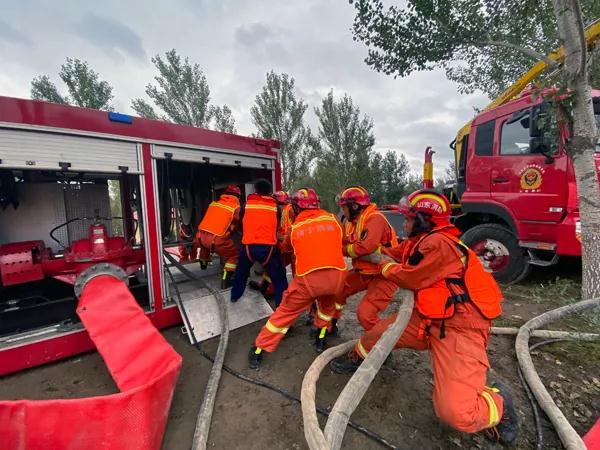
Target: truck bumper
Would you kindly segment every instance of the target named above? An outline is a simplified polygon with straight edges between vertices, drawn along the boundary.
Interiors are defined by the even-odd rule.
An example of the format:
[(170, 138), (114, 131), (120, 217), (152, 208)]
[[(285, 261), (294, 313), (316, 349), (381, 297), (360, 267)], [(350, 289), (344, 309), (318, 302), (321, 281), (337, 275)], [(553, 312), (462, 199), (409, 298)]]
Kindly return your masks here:
[(557, 225), (556, 239), (557, 245), (556, 253), (562, 256), (576, 256), (580, 257), (582, 250), (581, 250), (579, 218), (579, 214), (569, 214), (564, 220), (564, 221)]

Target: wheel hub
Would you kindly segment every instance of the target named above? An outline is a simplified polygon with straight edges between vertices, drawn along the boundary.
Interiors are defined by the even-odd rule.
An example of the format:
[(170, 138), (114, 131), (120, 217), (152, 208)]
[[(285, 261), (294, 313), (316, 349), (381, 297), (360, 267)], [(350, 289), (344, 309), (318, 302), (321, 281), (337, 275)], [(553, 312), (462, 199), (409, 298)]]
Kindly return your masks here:
[(496, 272), (500, 271), (506, 268), (510, 261), (510, 255), (506, 246), (497, 240), (491, 239), (486, 239), (475, 243), (472, 247), (473, 252), (478, 256), (484, 267), (487, 271)]

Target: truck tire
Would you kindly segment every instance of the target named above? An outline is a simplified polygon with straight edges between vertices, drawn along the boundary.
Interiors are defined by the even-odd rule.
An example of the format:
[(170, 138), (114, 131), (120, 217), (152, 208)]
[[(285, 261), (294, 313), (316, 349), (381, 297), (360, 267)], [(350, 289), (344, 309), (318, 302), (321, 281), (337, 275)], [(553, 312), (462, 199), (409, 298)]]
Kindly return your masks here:
[(526, 251), (518, 245), (518, 239), (510, 230), (503, 226), (498, 224), (482, 224), (469, 229), (461, 237), (462, 241), (470, 247), (478, 256), (486, 269), (492, 272), (497, 281), (503, 283), (512, 284), (517, 283), (527, 277), (531, 269)]

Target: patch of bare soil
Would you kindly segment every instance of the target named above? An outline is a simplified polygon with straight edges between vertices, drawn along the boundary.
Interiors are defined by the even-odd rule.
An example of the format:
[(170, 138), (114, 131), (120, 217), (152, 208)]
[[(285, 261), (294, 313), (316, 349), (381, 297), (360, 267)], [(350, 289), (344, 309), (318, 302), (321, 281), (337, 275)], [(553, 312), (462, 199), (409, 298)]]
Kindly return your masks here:
[[(428, 354), (407, 350), (394, 351), (391, 363), (383, 366), (351, 420), (379, 434), (402, 449), (494, 449), (502, 447), (488, 441), (482, 434), (466, 435), (455, 431), (437, 421), (431, 404), (432, 382), (431, 368)], [(222, 449), (306, 449), (300, 405), (279, 394), (243, 381), (224, 372), (218, 394), (210, 437), (210, 447)], [(578, 432), (585, 433), (600, 415), (600, 343), (554, 343), (534, 350), (534, 361), (546, 386)], [(0, 399), (69, 398), (114, 393), (116, 389), (98, 353), (91, 353), (0, 379)], [(304, 373), (316, 355), (307, 327), (300, 320), (275, 352), (266, 356), (259, 372), (247, 369), (247, 353), (262, 323), (253, 324), (232, 332), (226, 361), (227, 365), (244, 374), (275, 385), (298, 396)], [(190, 447), (197, 414), (211, 365), (188, 341), (177, 326), (165, 331), (164, 336), (184, 358), (183, 368), (177, 385), (163, 442), (163, 449), (186, 449)], [(518, 326), (537, 314), (575, 299), (579, 285), (577, 270), (569, 266), (536, 272), (523, 285), (503, 287), (506, 297), (503, 317), (498, 325)], [(512, 387), (522, 425), (522, 434), (513, 449), (533, 449), (535, 437), (532, 411), (518, 378), (513, 336), (493, 336), (490, 341), (489, 356), (492, 368), (488, 378), (502, 380)], [(330, 408), (349, 377), (337, 375), (326, 369), (320, 377), (316, 403), (325, 408)], [(330, 345), (357, 337), (361, 331), (354, 314), (359, 296), (352, 299), (340, 324), (341, 336), (330, 341)], [(385, 447), (352, 429), (347, 430), (343, 448), (354, 449), (377, 449)], [(593, 331), (595, 324), (586, 318), (577, 317), (552, 325), (556, 329)], [(544, 424), (545, 448), (561, 448), (560, 442), (546, 420)], [(216, 352), (217, 340), (202, 345), (209, 354)]]

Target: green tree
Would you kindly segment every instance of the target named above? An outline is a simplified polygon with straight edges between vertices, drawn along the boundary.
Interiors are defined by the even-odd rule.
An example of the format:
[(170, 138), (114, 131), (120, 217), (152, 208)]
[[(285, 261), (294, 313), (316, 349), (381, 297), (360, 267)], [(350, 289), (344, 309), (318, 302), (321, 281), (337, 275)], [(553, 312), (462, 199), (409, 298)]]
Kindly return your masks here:
[[(355, 38), (368, 46), (367, 64), (379, 71), (396, 76), (405, 76), (415, 71), (444, 67), (451, 78), (464, 82), (464, 76), (452, 68), (466, 61), (470, 76), (476, 76), (475, 71), (484, 67), (492, 59), (497, 62), (489, 67), (487, 74), (477, 79), (477, 85), (462, 84), (466, 90), (479, 87), (493, 94), (516, 77), (522, 71), (523, 63), (505, 63), (503, 55), (514, 55), (515, 60), (544, 61), (557, 72), (553, 81), (570, 92), (572, 108), (567, 109), (573, 124), (573, 135), (566, 148), (573, 161), (577, 183), (582, 233), (583, 278), (582, 296), (586, 298), (600, 297), (600, 191), (597, 180), (594, 159), (598, 130), (595, 123), (590, 84), (591, 69), (584, 34), (585, 16), (589, 23), (593, 17), (597, 17), (600, 4), (595, 0), (505, 0), (496, 2), (487, 0), (409, 0), (401, 6), (384, 7), (382, 0), (349, 0), (355, 5), (356, 13), (353, 29)], [(565, 61), (560, 67), (545, 56), (547, 50), (561, 42), (564, 46)]]
[[(183, 59), (174, 49), (165, 53), (164, 57), (157, 55), (151, 59), (158, 72), (154, 78), (155, 84), (149, 83), (144, 90), (155, 106), (140, 98), (133, 99), (131, 105), (133, 110), (140, 116), (152, 119), (158, 119), (197, 127), (214, 128), (222, 131), (235, 132), (235, 123), (230, 110), (226, 105), (222, 107), (215, 107), (210, 105), (210, 90), (206, 76), (198, 64), (192, 64), (187, 57)], [(214, 118), (216, 123), (212, 126), (210, 120)], [(159, 111), (154, 110), (156, 106)]]
[(363, 185), (368, 189), (372, 187), (373, 177), (370, 168), (372, 157), (372, 148), (375, 142), (372, 120), (367, 116), (361, 116), (359, 107), (354, 104), (352, 98), (346, 94), (339, 100), (335, 100), (332, 90), (324, 99), (320, 107), (315, 108), (315, 112), (319, 120), (318, 140), (314, 144), (318, 161), (314, 176), (314, 182), (324, 204), (332, 208), (335, 195), (348, 185)]
[(64, 104), (72, 104), (77, 106), (103, 110), (112, 110), (111, 102), (113, 98), (112, 92), (113, 88), (105, 81), (99, 79), (99, 74), (90, 68), (88, 63), (74, 58), (67, 58), (65, 63), (61, 65), (59, 76), (67, 87), (68, 95), (60, 94), (55, 84), (51, 82), (48, 76), (44, 75), (36, 77), (31, 81), (31, 97), (35, 99)]
[[(405, 7), (392, 6), (386, 9), (381, 0), (353, 0), (357, 13), (353, 26), (355, 38), (370, 46), (366, 62), (375, 69), (396, 76), (402, 76), (414, 70), (429, 70), (436, 67), (444, 69), (448, 78), (458, 83), (459, 92), (470, 93), (478, 88), (493, 98), (502, 92), (546, 54), (559, 47), (561, 43), (551, 0), (505, 0), (501, 2), (456, 0), (444, 2), (429, 0), (410, 0)], [(584, 17), (592, 18), (600, 17), (600, 3), (596, 0), (580, 0)], [(589, 73), (593, 84), (600, 87), (600, 61), (598, 57)]]
[(308, 173), (313, 156), (310, 143), (314, 143), (309, 129), (304, 123), (304, 115), (308, 107), (306, 103), (296, 95), (294, 78), (284, 73), (280, 74), (270, 71), (266, 76), (266, 82), (261, 91), (255, 98), (255, 102), (250, 111), (252, 120), (257, 129), (257, 134), (268, 139), (278, 139), (281, 144), (280, 155), (282, 167), (284, 188), (291, 190), (299, 187), (300, 181), (304, 181)]
[(401, 197), (406, 194), (408, 178), (410, 171), (410, 165), (402, 153), (399, 157), (396, 151), (390, 150), (383, 156), (382, 167), (382, 183), (384, 187), (384, 196), (381, 202), (388, 204), (394, 204), (398, 203)]
[(452, 185), (456, 183), (456, 165), (454, 160), (450, 160), (447, 166), (444, 171), (443, 175), (435, 180), (435, 189), (441, 192), (448, 185)]
[(226, 105), (221, 106), (215, 106), (211, 107), (211, 113), (214, 123), (213, 128), (218, 131), (226, 132), (231, 133), (236, 133), (235, 122), (231, 109)]

